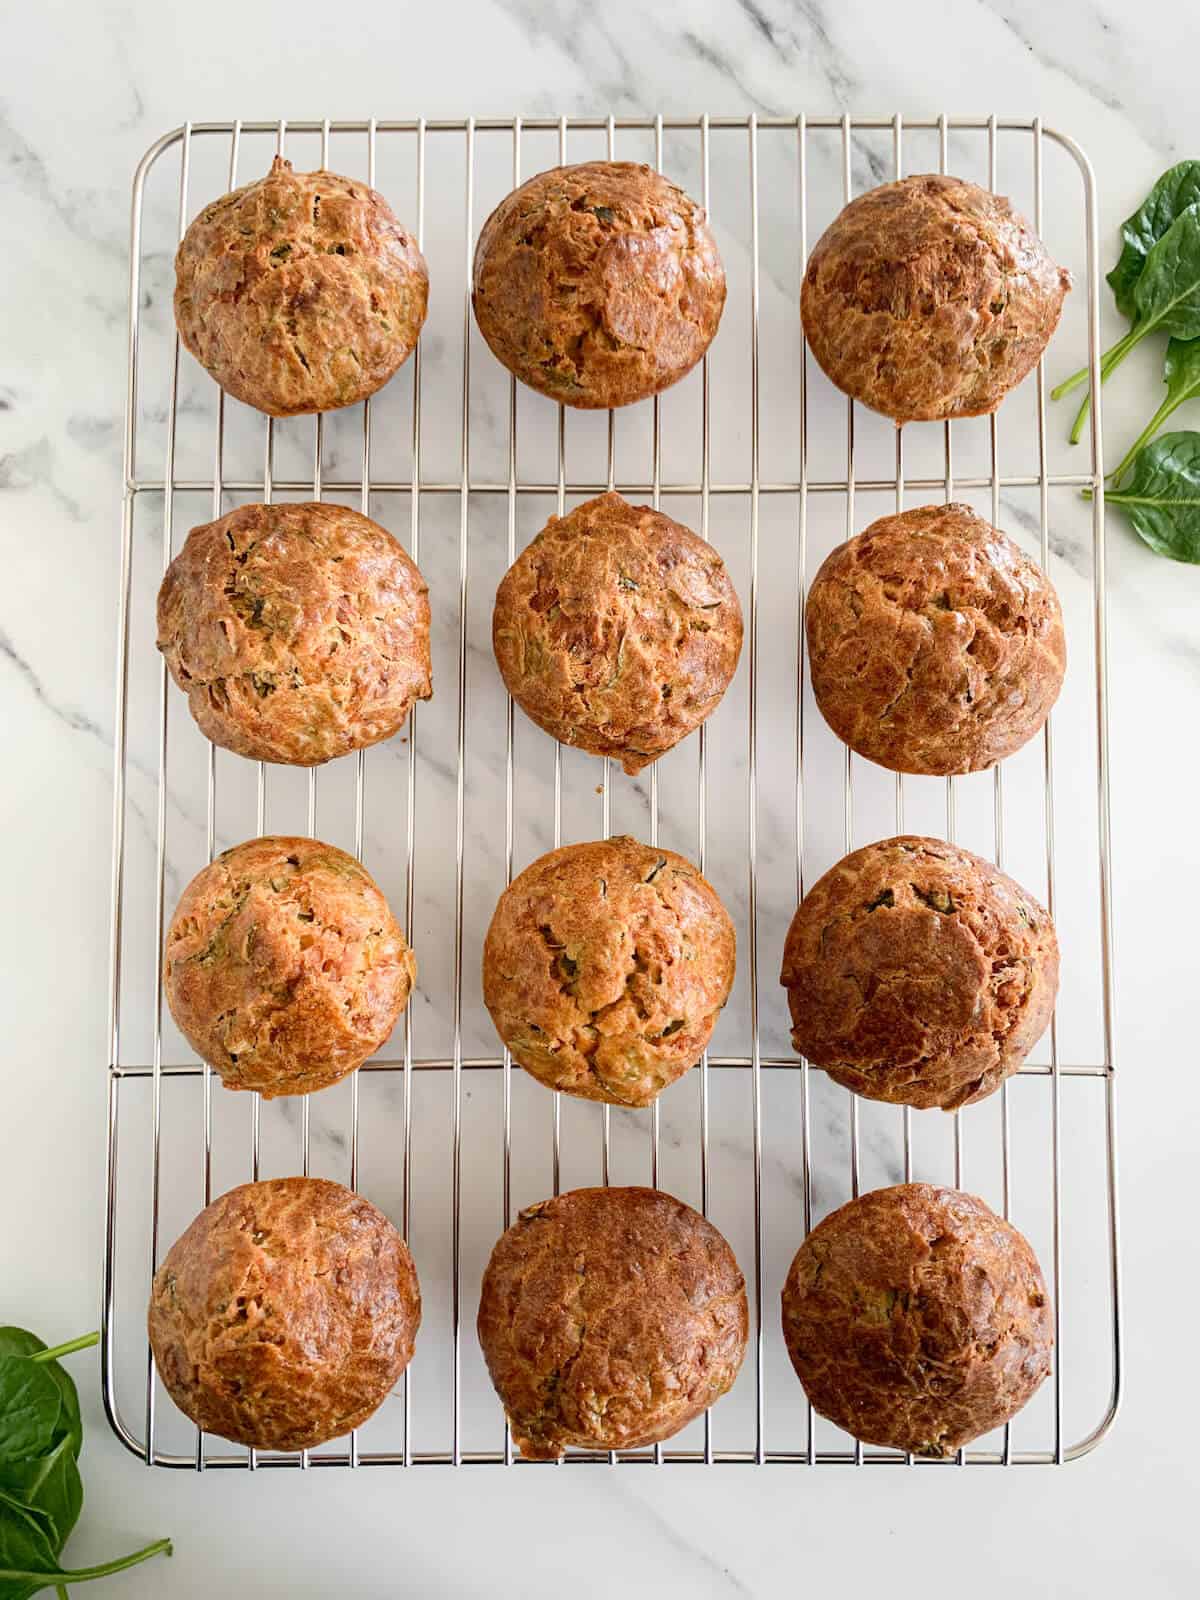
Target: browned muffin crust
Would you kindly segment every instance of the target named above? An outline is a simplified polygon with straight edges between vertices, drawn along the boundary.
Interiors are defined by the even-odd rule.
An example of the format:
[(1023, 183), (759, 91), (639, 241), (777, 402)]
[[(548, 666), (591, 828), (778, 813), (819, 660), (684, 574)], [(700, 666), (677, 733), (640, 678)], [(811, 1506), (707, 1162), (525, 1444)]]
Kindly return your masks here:
[(726, 1239), (700, 1214), (667, 1194), (648, 1188), (580, 1189), (526, 1209), (496, 1244), (484, 1274), (477, 1332), (493, 1383), (506, 1411), (515, 1444), (527, 1459), (556, 1459), (568, 1449), (623, 1450), (643, 1447), (670, 1438), (731, 1388), (743, 1359), (749, 1327), (744, 1279)]
[(493, 618), (493, 647), (506, 688), (532, 721), (561, 742), (620, 759), (626, 772), (634, 775), (692, 732), (717, 706), (736, 671), (743, 635), (741, 606), (719, 553), (688, 529), (648, 507), (634, 507), (612, 491), (580, 505), (562, 518), (554, 517), (515, 561), (498, 588)]
[(985, 769), (1020, 748), (1040, 731), (1060, 691), (1066, 667), (1066, 644), (1059, 601), (1050, 578), (1005, 535), (961, 504), (923, 507), (880, 519), (828, 555), (812, 584), (806, 608), (806, 627), (813, 691), (819, 707), (833, 731), (860, 754), (894, 771), (941, 775)]
[(325, 1179), (292, 1177), (242, 1185), (221, 1196), (200, 1213), (171, 1248), (154, 1278), (148, 1316), (149, 1337), (160, 1378), (177, 1406), (206, 1432), (265, 1450), (295, 1451), (316, 1446), (360, 1425), (377, 1409), (410, 1361), (422, 1310), (417, 1275), (405, 1242), (384, 1214), (358, 1194)]
[(431, 695), (430, 611), (426, 581), (398, 542), (378, 524), (352, 510), (330, 503), (247, 505), (193, 530), (167, 570), (158, 596), (158, 646), (200, 729), (216, 743), (251, 759), (313, 766), (392, 736), (404, 723), (415, 701)]
[(193, 879), (182, 894), (166, 936), (164, 987), (172, 1015), (190, 1044), (220, 1075), (226, 1088), (259, 1090), (265, 1097), (305, 1093), (338, 1082), (383, 1045), (409, 998), (416, 971), (415, 959), (381, 891), (360, 863), (341, 850), (310, 838), (270, 836), (248, 841), (222, 853)]
[(908, 1184), (867, 1193), (831, 1214), (805, 1239), (792, 1264), (782, 1294), (783, 1332), (792, 1363), (815, 1409), (861, 1441), (942, 1458), (1014, 1416), (1050, 1372), (1054, 1322), (1041, 1269), (1026, 1239), (973, 1195), (925, 1184)]
[(522, 872), (502, 894), (483, 945), (483, 994), (497, 1031), (517, 1062), (541, 1082), (575, 1096), (629, 1106), (645, 1106), (700, 1059), (732, 985), (736, 961), (735, 927), (713, 887), (684, 857), (622, 836), (607, 840), (567, 846), (542, 856)]
[(624, 162), (591, 162), (544, 171), (508, 195), (485, 222), (474, 254), (473, 301), (479, 329), (499, 361), (533, 389), (575, 408), (612, 408), (653, 396), (681, 378), (700, 361), (716, 333), (727, 293), (722, 263), (701, 207), (648, 166)]
[(428, 271), (415, 241), (397, 221), (385, 200), (365, 184), (325, 171), (294, 173), (290, 163), (277, 156), (265, 177), (208, 205), (189, 226), (176, 255), (175, 316), (182, 342), (227, 393), (272, 416), (328, 411), (355, 403), (381, 388), (412, 352), (425, 319), (428, 295)]
[(845, 857), (813, 886), (793, 917), (784, 948), (781, 982), (787, 990), (796, 1051), (852, 1091), (882, 1101), (952, 1110), (987, 1096), (1018, 1068), (1049, 1022), (1058, 986), (1059, 954), (1053, 922), (1042, 906), (995, 866), (965, 850), (935, 839), (907, 836), (874, 843)]
[(801, 310), (805, 335), (819, 365), (840, 390), (898, 421), (934, 420), (992, 412), (1036, 364), (1056, 328), (1071, 276), (1051, 261), (1042, 242), (1007, 199), (951, 176), (920, 175), (879, 186), (849, 203), (822, 236), (810, 256), (802, 285)]

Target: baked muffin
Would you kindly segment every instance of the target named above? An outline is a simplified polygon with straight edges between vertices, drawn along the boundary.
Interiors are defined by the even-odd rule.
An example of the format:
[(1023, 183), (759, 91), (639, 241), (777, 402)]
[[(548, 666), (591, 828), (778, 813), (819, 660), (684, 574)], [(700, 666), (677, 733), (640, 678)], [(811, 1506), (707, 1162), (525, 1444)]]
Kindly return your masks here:
[(829, 554), (812, 584), (805, 612), (812, 685), (817, 704), (833, 731), (862, 756), (896, 772), (943, 775), (986, 769), (1023, 746), (1040, 731), (1059, 693), (1066, 668), (1066, 645), (1059, 600), (1049, 577), (1005, 535), (961, 504), (922, 507), (880, 519)]
[(634, 775), (698, 727), (720, 701), (736, 670), (743, 634), (741, 607), (721, 557), (711, 545), (668, 517), (649, 508), (632, 506), (612, 491), (584, 503), (562, 518), (553, 518), (516, 560), (499, 585), (493, 617), (493, 646), (501, 675), (513, 699), (538, 726), (565, 744), (620, 759), (626, 772)]
[(922, 1108), (956, 1109), (991, 1094), (1021, 1063), (1050, 1021), (1058, 985), (1058, 947), (1053, 922), (1040, 904), (989, 862), (952, 845), (931, 838), (898, 837), (870, 845), (845, 857), (812, 887), (793, 917), (784, 948), (781, 981), (788, 993), (795, 1050), (847, 1088), (870, 1098)]
[(579, 408), (615, 408), (657, 394), (687, 374), (701, 360), (717, 331), (726, 295), (724, 269), (702, 208), (650, 167), (627, 162), (590, 162), (541, 172), (508, 195), (484, 223), (474, 257), (473, 302), (479, 329), (498, 360), (527, 385), (559, 402)]
[(256, 1090), (268, 1098), (317, 1090), (341, 1080), (383, 1045), (408, 1001), (416, 973), (415, 959), (381, 891), (360, 863), (340, 849), (307, 837), (268, 836), (243, 843), (220, 854), (184, 890), (166, 935), (164, 987), (173, 1018), (191, 1045), (220, 1075), (226, 1088)]
[(202, 732), (214, 742), (251, 759), (310, 766), (388, 738), (402, 726), (416, 700), (429, 698), (431, 692), (430, 611), (426, 582), (398, 542), (376, 522), (333, 503), (247, 505), (193, 530), (168, 569), (157, 597), (158, 645)]
[(483, 993), (491, 1018), (514, 1060), (547, 1086), (583, 1098), (636, 1107), (649, 1105), (663, 1089), (692, 1067), (705, 1049), (735, 976), (735, 930), (712, 885), (682, 856), (624, 837), (567, 846), (542, 856), (522, 872), (502, 894), (483, 945)]
[(924, 1456), (944, 1457), (1011, 1418), (1028, 1401), (1052, 1368), (1053, 1318), (1041, 1269), (1026, 1238), (971, 1194), (925, 1184), (908, 1184), (867, 1193), (826, 1217), (807, 1238), (794, 1259), (782, 1293), (783, 1332), (791, 1361), (815, 1410), (858, 1439)]
[(730, 1389), (740, 1368), (749, 1331), (744, 1278), (727, 1241), (702, 1215), (667, 1194), (648, 1188), (580, 1189), (527, 1208), (496, 1244), (483, 1277), (477, 1332), (493, 1383), (506, 1411), (514, 1442), (527, 1459), (556, 1459), (568, 1449), (627, 1451), (669, 1439)]
[(804, 333), (818, 363), (838, 389), (898, 422), (946, 419), (992, 412), (1037, 363), (1057, 325), (1071, 276), (1051, 261), (1041, 240), (1006, 199), (956, 177), (923, 174), (880, 186), (851, 201), (820, 238), (808, 259), (800, 296)]
[(422, 1310), (417, 1275), (407, 1245), (386, 1216), (367, 1200), (336, 1183), (316, 1178), (288, 1177), (238, 1186), (203, 1209), (170, 1250), (154, 1277), (148, 1317), (149, 1337), (159, 1375), (176, 1405), (205, 1431), (264, 1450), (294, 1451), (313, 1447), (361, 1425), (382, 1403), (410, 1361)]
[(363, 183), (324, 171), (296, 173), (287, 161), (277, 156), (267, 176), (208, 205), (189, 226), (176, 254), (175, 318), (183, 344), (226, 392), (273, 417), (320, 412), (351, 405), (380, 389), (413, 351), (425, 318), (428, 295), (428, 270), (414, 239), (398, 222), (384, 199)]

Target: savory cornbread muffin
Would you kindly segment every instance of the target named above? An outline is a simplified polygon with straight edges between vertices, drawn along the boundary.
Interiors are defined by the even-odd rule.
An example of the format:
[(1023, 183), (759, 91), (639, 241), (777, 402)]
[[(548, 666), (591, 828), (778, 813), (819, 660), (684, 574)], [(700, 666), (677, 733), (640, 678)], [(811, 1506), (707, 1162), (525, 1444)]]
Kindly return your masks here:
[(157, 600), (158, 646), (201, 731), (215, 743), (252, 759), (311, 766), (388, 738), (403, 725), (415, 701), (431, 696), (430, 609), (426, 581), (398, 542), (372, 519), (330, 503), (247, 505), (193, 529), (166, 572)]
[(267, 176), (206, 206), (189, 227), (176, 254), (175, 318), (183, 344), (226, 392), (273, 417), (320, 412), (351, 405), (380, 389), (412, 352), (425, 319), (428, 295), (428, 270), (414, 239), (398, 222), (384, 199), (363, 183), (323, 171), (296, 173), (287, 161), (277, 156)]
[(742, 609), (719, 553), (689, 530), (649, 507), (634, 507), (612, 491), (584, 503), (561, 518), (554, 517), (516, 560), (499, 585), (493, 617), (493, 645), (498, 667), (510, 694), (532, 721), (556, 739), (594, 754), (615, 756), (634, 775), (693, 731), (719, 703), (736, 670), (743, 637)]
[(220, 1197), (199, 1214), (167, 1254), (154, 1278), (148, 1316), (149, 1336), (159, 1376), (175, 1404), (204, 1431), (264, 1450), (299, 1451), (342, 1435), (366, 1421), (387, 1396), (411, 1358), (422, 1311), (417, 1275), (405, 1242), (384, 1214), (358, 1194), (325, 1179), (291, 1177), (241, 1185)]
[(316, 1090), (341, 1080), (383, 1045), (408, 1001), (416, 973), (415, 959), (381, 891), (360, 863), (341, 850), (310, 838), (269, 836), (246, 842), (220, 854), (184, 890), (166, 935), (163, 984), (173, 1018), (191, 1045), (219, 1074), (227, 1088), (257, 1090), (267, 1098)]
[(1031, 1397), (1052, 1368), (1053, 1318), (1041, 1269), (1026, 1239), (973, 1195), (925, 1184), (908, 1184), (867, 1193), (826, 1217), (805, 1240), (792, 1263), (782, 1294), (783, 1331), (791, 1361), (815, 1410), (861, 1441), (942, 1458), (1011, 1418)]
[(781, 982), (787, 990), (796, 1051), (852, 1091), (882, 1101), (951, 1110), (985, 1097), (1017, 1069), (1048, 1024), (1057, 994), (1059, 959), (1054, 923), (1041, 905), (989, 862), (940, 840), (907, 836), (874, 843), (845, 857), (810, 889), (793, 918), (784, 947)]
[(497, 1030), (516, 1062), (542, 1083), (575, 1096), (629, 1106), (645, 1106), (700, 1059), (733, 983), (736, 956), (734, 927), (715, 890), (684, 857), (622, 836), (607, 840), (567, 846), (542, 856), (522, 872), (502, 894), (483, 945), (483, 996)]
[(851, 201), (819, 239), (807, 263), (800, 297), (804, 333), (818, 363), (838, 389), (898, 422), (946, 419), (992, 412), (1037, 363), (1057, 325), (1071, 274), (1052, 263), (1040, 239), (1004, 198), (956, 177), (923, 174), (880, 186)]
[(474, 257), (473, 302), (479, 329), (498, 360), (526, 384), (557, 401), (580, 408), (615, 408), (655, 395), (684, 376), (700, 361), (717, 331), (727, 292), (723, 267), (702, 208), (650, 167), (627, 162), (591, 162), (544, 171), (508, 195), (484, 223)]
[(478, 1315), (478, 1338), (518, 1449), (529, 1459), (555, 1459), (570, 1448), (627, 1451), (672, 1437), (730, 1389), (742, 1363), (748, 1332), (748, 1310), (743, 1276), (725, 1238), (697, 1212), (667, 1194), (648, 1188), (580, 1189), (526, 1209), (496, 1244), (485, 1272)]
[(817, 703), (831, 729), (858, 753), (896, 772), (943, 775), (986, 769), (1020, 748), (1040, 731), (1060, 691), (1066, 667), (1066, 645), (1059, 599), (1048, 576), (1008, 537), (962, 504), (928, 506), (881, 518), (829, 554), (811, 586), (805, 613), (812, 686)]

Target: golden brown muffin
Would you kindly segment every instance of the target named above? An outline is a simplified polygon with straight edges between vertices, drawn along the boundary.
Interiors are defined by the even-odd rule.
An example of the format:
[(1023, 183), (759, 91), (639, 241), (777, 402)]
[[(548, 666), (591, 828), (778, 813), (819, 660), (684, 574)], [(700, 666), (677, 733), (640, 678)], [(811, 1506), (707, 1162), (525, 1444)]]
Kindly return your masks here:
[(794, 1259), (782, 1293), (783, 1332), (792, 1363), (815, 1410), (858, 1439), (924, 1456), (944, 1457), (1011, 1418), (1028, 1401), (1052, 1368), (1053, 1318), (1041, 1269), (1026, 1238), (971, 1194), (925, 1184), (908, 1184), (869, 1192), (832, 1213), (808, 1236)]
[(426, 316), (429, 276), (420, 250), (381, 196), (362, 183), (324, 171), (293, 173), (291, 163), (277, 156), (267, 176), (208, 205), (188, 228), (176, 255), (175, 316), (182, 342), (227, 393), (272, 416), (320, 412), (351, 405), (380, 389), (413, 351)]
[(193, 879), (182, 894), (166, 936), (164, 987), (172, 1015), (190, 1044), (220, 1075), (226, 1088), (258, 1090), (267, 1098), (316, 1090), (341, 1080), (383, 1045), (408, 1001), (416, 973), (415, 959), (381, 891), (360, 863), (341, 850), (310, 838), (269, 836), (248, 841), (222, 853)]
[(736, 953), (734, 927), (715, 890), (688, 861), (673, 852), (619, 838), (567, 846), (542, 856), (522, 872), (501, 896), (483, 945), (483, 994), (497, 1031), (517, 1062), (541, 1082), (575, 1096), (629, 1106), (645, 1106), (700, 1059), (733, 983)]
[(846, 1088), (876, 1100), (950, 1110), (986, 1097), (1017, 1069), (1050, 1022), (1058, 984), (1059, 954), (1053, 922), (1042, 906), (990, 863), (962, 849), (931, 838), (899, 837), (872, 844), (847, 856), (812, 886), (792, 920), (784, 947), (781, 981), (787, 990), (796, 1050)]
[(727, 292), (722, 264), (702, 207), (648, 166), (625, 162), (591, 162), (544, 171), (508, 195), (484, 223), (474, 257), (473, 304), (480, 331), (499, 361), (530, 387), (564, 404), (584, 408), (611, 408), (643, 400), (681, 379), (700, 361), (716, 333)]
[(882, 185), (850, 202), (821, 237), (808, 260), (800, 298), (804, 334), (822, 370), (843, 392), (900, 422), (970, 416), (996, 411), (1004, 395), (1034, 368), (1056, 327), (1072, 277), (1051, 261), (1040, 239), (1006, 199), (953, 176), (921, 175)]
[(575, 1190), (526, 1209), (494, 1248), (483, 1278), (477, 1332), (493, 1383), (506, 1412), (515, 1445), (530, 1460), (555, 1459), (569, 1448), (628, 1451), (670, 1438), (731, 1388), (743, 1359), (749, 1327), (744, 1279), (727, 1241), (701, 1214), (666, 1194), (646, 1187)]
[(316, 1446), (360, 1426), (381, 1404), (411, 1359), (422, 1310), (417, 1275), (406, 1243), (384, 1214), (362, 1197), (327, 1179), (292, 1177), (239, 1185), (200, 1213), (170, 1250), (154, 1278), (148, 1316), (149, 1337), (160, 1378), (177, 1406), (204, 1431), (264, 1450), (295, 1451)]
[(812, 584), (805, 612), (812, 687), (818, 705), (833, 731), (862, 756), (896, 772), (943, 775), (986, 769), (1023, 746), (1040, 731), (1060, 691), (1066, 667), (1066, 645), (1059, 600), (1049, 577), (1005, 535), (961, 504), (923, 507), (880, 519), (829, 554)]
[(431, 696), (430, 609), (424, 577), (391, 534), (365, 516), (332, 503), (246, 505), (213, 522), (194, 528), (168, 569), (157, 597), (158, 645), (202, 732), (215, 743), (252, 759), (311, 766), (390, 737), (404, 723), (415, 701)]
[(626, 773), (636, 774), (698, 727), (720, 701), (736, 670), (743, 634), (741, 607), (721, 557), (712, 546), (658, 511), (631, 505), (611, 491), (579, 506), (562, 518), (553, 518), (516, 560), (499, 585), (493, 617), (493, 647), (506, 688), (532, 721), (561, 742), (621, 760)]

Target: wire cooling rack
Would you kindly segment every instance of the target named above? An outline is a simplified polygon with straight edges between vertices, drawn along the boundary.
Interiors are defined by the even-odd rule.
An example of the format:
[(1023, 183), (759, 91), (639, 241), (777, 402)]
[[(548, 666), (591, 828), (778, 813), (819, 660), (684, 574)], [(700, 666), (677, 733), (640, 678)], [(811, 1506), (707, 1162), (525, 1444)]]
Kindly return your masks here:
[[(622, 1462), (904, 1463), (912, 1458), (860, 1445), (812, 1414), (786, 1360), (777, 1299), (791, 1256), (813, 1222), (860, 1190), (916, 1177), (979, 1191), (1031, 1237), (1052, 1282), (1057, 1338), (1053, 1378), (1011, 1424), (958, 1455), (959, 1464), (1053, 1462), (1086, 1454), (1117, 1411), (1120, 1366), (1107, 774), (1103, 485), (1099, 405), (1085, 451), (1073, 453), (1048, 426), (1042, 368), (992, 418), (897, 429), (836, 394), (806, 354), (797, 309), (807, 247), (852, 193), (910, 171), (950, 170), (1010, 194), (1077, 278), (1051, 357), (1066, 370), (1086, 350), (1095, 386), (1099, 345), (1097, 200), (1091, 165), (1072, 139), (1032, 121), (747, 117), (185, 124), (159, 139), (137, 168), (132, 209), (128, 402), (119, 602), (103, 1327), (105, 1408), (121, 1441), (151, 1464), (192, 1468), (513, 1462), (515, 1456), (472, 1333), (478, 1282), (492, 1244), (520, 1206), (583, 1183), (652, 1182), (692, 1202), (723, 1228), (745, 1269), (752, 1309), (751, 1348), (732, 1394), (667, 1445), (619, 1455)], [(804, 888), (849, 848), (900, 830), (947, 836), (994, 859), (1053, 906), (1064, 951), (1057, 1018), (1036, 1054), (996, 1096), (952, 1116), (860, 1102), (793, 1057), (777, 972), (786, 925)], [(154, 592), (188, 527), (251, 500), (325, 497), (368, 511), (404, 539), (432, 586), (435, 697), (392, 742), (310, 773), (244, 762), (204, 742), (154, 650)], [(341, 1179), (381, 1204), (408, 1236), (420, 1273), (425, 1316), (415, 1358), (396, 1393), (357, 1435), (302, 1455), (257, 1454), (196, 1433), (163, 1395), (149, 1359), (144, 1316), (151, 1274), (170, 1242), (212, 1196), (241, 1181), (299, 1171)], [(885, 511), (955, 496), (1014, 534), (1055, 576), (1072, 651), (1065, 690), (1045, 735), (993, 772), (944, 781), (885, 774), (836, 743), (811, 701), (801, 624), (807, 579), (828, 549)], [(646, 1112), (611, 1109), (552, 1096), (501, 1055), (480, 999), (477, 958), (495, 899), (512, 874), (552, 844), (625, 831), (687, 852), (713, 880), (739, 924), (739, 976), (706, 1058)], [(708, 724), (638, 779), (552, 742), (513, 713), (490, 657), (490, 610), (496, 582), (549, 515), (611, 486), (668, 508), (720, 548), (747, 607), (747, 646), (736, 682)], [(264, 831), (317, 833), (360, 854), (400, 912), (421, 966), (417, 991), (386, 1054), (310, 1102), (228, 1094), (178, 1036), (160, 999), (163, 928), (182, 885), (219, 849)], [(721, 331), (701, 369), (659, 399), (611, 415), (566, 413), (501, 372), (471, 324), (470, 261), (479, 222), (514, 184), (551, 164), (608, 156), (653, 162), (708, 206), (728, 270), (729, 298)], [(431, 266), (431, 310), (418, 353), (382, 393), (350, 411), (275, 423), (224, 397), (180, 350), (171, 315), (172, 253), (190, 217), (210, 198), (262, 174), (275, 151), (372, 182), (416, 232)]]

